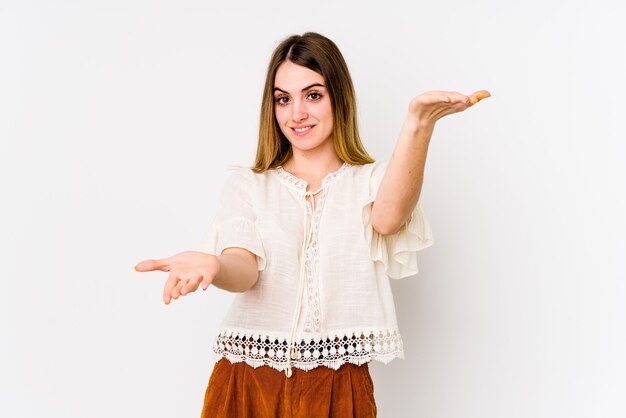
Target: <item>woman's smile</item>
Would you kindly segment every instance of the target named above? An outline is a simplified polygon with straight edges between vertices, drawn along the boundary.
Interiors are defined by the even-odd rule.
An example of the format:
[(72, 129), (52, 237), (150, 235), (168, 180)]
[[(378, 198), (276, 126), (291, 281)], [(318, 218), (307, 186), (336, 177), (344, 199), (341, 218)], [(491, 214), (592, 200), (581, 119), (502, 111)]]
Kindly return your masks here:
[(291, 128), (295, 135), (298, 136), (304, 136), (306, 135), (313, 129), (315, 125), (307, 125), (309, 126), (299, 127), (293, 127)]

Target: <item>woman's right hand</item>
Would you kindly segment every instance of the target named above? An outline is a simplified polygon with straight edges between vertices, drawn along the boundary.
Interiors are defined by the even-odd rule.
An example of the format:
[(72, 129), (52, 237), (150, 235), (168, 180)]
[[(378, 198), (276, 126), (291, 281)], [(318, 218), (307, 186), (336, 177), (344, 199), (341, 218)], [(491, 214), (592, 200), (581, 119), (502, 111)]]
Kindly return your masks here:
[(163, 295), (164, 304), (169, 304), (172, 298), (176, 299), (181, 295), (196, 291), (201, 284), (203, 290), (206, 290), (218, 273), (220, 269), (220, 263), (218, 258), (214, 255), (197, 251), (184, 251), (173, 256), (161, 259), (149, 259), (141, 261), (135, 266), (135, 270), (141, 272), (153, 271), (157, 270), (169, 272), (169, 276), (165, 284)]

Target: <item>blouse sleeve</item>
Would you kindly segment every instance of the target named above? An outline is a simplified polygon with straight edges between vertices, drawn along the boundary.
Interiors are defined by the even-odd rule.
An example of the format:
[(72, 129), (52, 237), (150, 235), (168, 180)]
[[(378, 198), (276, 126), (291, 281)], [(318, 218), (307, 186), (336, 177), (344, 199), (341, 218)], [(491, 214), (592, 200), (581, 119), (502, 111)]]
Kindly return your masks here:
[(256, 255), (258, 270), (263, 271), (266, 265), (266, 257), (260, 233), (255, 223), (256, 217), (251, 202), (251, 194), (249, 189), (251, 184), (251, 178), (244, 173), (241, 169), (237, 169), (228, 175), (222, 189), (217, 213), (209, 229), (203, 236), (201, 250), (210, 254), (220, 255), (225, 248), (236, 247), (244, 248)]
[(376, 263), (382, 263), (386, 273), (390, 278), (399, 279), (415, 275), (418, 271), (417, 260), (417, 252), (433, 244), (432, 231), (424, 213), (418, 203), (413, 210), (409, 220), (396, 234), (382, 235), (372, 227), (370, 220), (372, 206), (389, 161), (376, 162), (371, 174), (369, 187), (369, 194), (362, 207), (362, 217), (365, 239), (370, 246), (371, 258)]

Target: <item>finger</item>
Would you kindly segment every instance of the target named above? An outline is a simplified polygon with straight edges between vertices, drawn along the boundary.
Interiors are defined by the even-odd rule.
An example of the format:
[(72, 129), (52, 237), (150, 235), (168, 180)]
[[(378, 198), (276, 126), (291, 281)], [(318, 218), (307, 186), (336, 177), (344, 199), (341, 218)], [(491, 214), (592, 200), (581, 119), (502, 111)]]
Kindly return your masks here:
[(202, 280), (202, 276), (200, 275), (198, 276), (193, 278), (187, 281), (187, 282), (181, 289), (181, 294), (183, 295), (196, 291), (199, 285)]
[(460, 104), (464, 106), (471, 105), (470, 97), (464, 95), (457, 91), (449, 91), (444, 93), (441, 100), (452, 105), (458, 105)]
[(164, 259), (150, 259), (144, 260), (140, 262), (134, 266), (135, 270), (141, 272), (158, 270), (163, 271), (169, 271), (171, 267), (168, 258)]
[(180, 280), (176, 275), (170, 274), (170, 276), (166, 282), (163, 293), (163, 298), (165, 303), (168, 305), (172, 298), (172, 292), (175, 287)]
[(177, 283), (173, 288), (171, 292), (171, 294), (172, 298), (177, 299), (180, 297), (181, 293), (181, 288), (185, 285), (186, 281), (185, 279), (180, 279)]
[(471, 97), (455, 91), (456, 92), (452, 92), (451, 97), (453, 104), (471, 105)]
[(188, 293), (189, 293), (191, 282), (194, 280), (192, 279), (183, 279), (185, 280), (181, 281), (181, 285), (179, 289), (179, 294), (184, 296), (185, 295)]
[(202, 288), (205, 292), (212, 282), (212, 279), (210, 275), (209, 274), (205, 274), (203, 277), (202, 283)]
[(475, 91), (474, 96), (478, 99), (476, 100), (481, 100), (488, 97), (491, 97), (491, 95), (489, 91), (485, 90), (480, 90), (476, 92)]
[(461, 101), (468, 96), (465, 96), (457, 92), (451, 91), (434, 91), (428, 93), (433, 93), (433, 103), (437, 101), (445, 103), (456, 104)]
[(182, 294), (184, 294), (196, 291), (199, 285), (203, 278), (201, 274), (197, 273), (191, 277), (187, 280), (185, 284), (181, 290)]
[[(176, 299), (181, 296), (183, 296), (190, 292), (190, 289), (193, 288), (193, 282), (198, 280), (196, 274), (190, 278), (181, 278), (181, 279), (174, 288), (172, 292), (173, 297)], [(196, 286), (197, 289), (197, 283)]]
[(478, 102), (478, 100), (473, 94), (471, 95), (464, 95), (459, 93), (456, 97), (456, 103), (454, 104), (460, 104), (464, 106), (464, 107), (468, 107), (473, 105)]
[(491, 96), (491, 95), (488, 91), (484, 90), (480, 90), (470, 95), (470, 105), (476, 104), (479, 101), (483, 99)]

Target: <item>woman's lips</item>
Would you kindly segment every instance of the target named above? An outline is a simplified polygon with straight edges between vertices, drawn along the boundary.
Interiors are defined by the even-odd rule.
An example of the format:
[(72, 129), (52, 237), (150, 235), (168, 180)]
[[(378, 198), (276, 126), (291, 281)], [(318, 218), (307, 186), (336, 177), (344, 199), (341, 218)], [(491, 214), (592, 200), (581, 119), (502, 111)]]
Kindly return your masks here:
[(316, 125), (310, 125), (312, 126), (308, 126), (301, 128), (291, 128), (292, 132), (297, 136), (304, 136), (308, 134), (315, 126)]

